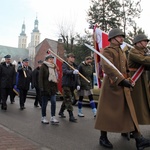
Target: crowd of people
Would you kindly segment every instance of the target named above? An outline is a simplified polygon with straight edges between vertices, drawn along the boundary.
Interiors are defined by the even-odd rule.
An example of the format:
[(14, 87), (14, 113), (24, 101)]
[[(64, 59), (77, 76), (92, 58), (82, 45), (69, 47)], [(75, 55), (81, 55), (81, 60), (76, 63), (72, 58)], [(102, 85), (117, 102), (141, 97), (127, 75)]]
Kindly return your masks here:
[[(116, 28), (110, 31), (108, 35), (109, 46), (105, 47), (103, 51), (103, 56), (109, 60), (112, 64), (112, 67), (104, 60), (102, 58), (102, 67), (104, 72), (104, 76), (101, 91), (99, 98), (98, 108), (97, 109), (93, 97), (93, 75), (94, 69), (92, 63), (92, 57), (90, 56), (85, 57), (85, 59), (78, 67), (75, 63), (75, 55), (72, 53), (67, 54), (66, 63), (62, 63), (62, 73), (63, 71), (62, 82), (63, 100), (58, 115), (62, 118), (66, 118), (64, 111), (67, 110), (69, 115), (69, 122), (77, 122), (77, 118), (74, 117), (71, 99), (75, 89), (78, 91), (79, 98), (78, 103), (78, 117), (84, 117), (82, 107), (82, 103), (84, 96), (88, 96), (94, 118), (96, 118), (95, 123), (95, 129), (100, 130), (99, 144), (104, 147), (111, 149), (113, 148), (113, 144), (108, 140), (107, 132), (114, 132), (121, 133), (122, 136), (131, 136), (135, 139), (137, 150), (142, 150), (147, 147), (150, 147), (150, 140), (143, 137), (140, 131), (139, 125), (143, 125), (150, 124), (150, 92), (147, 75), (147, 71), (150, 72), (150, 55), (147, 46), (149, 40), (146, 35), (142, 34), (136, 35), (133, 40), (133, 46), (129, 53), (128, 58), (123, 51), (120, 46), (124, 43), (125, 34), (120, 29)], [(50, 124), (46, 117), (48, 100), (50, 100), (51, 104), (51, 115), (50, 122), (53, 124), (58, 124), (59, 122), (56, 118), (56, 97), (58, 80), (58, 76), (57, 72), (59, 68), (57, 66), (54, 62), (54, 55), (48, 54), (44, 61), (38, 60), (38, 67), (33, 70), (29, 65), (29, 60), (26, 58), (17, 64), (17, 70), (11, 62), (11, 55), (5, 55), (5, 61), (1, 63), (0, 67), (1, 109), (3, 110), (7, 110), (7, 99), (9, 94), (11, 103), (14, 103), (14, 90), (19, 89), (19, 99), (20, 109), (24, 111), (27, 93), (31, 82), (32, 88), (36, 88), (36, 96), (34, 104), (35, 107), (41, 107), (41, 122), (44, 124)], [(90, 82), (88, 82), (79, 74), (81, 74)]]

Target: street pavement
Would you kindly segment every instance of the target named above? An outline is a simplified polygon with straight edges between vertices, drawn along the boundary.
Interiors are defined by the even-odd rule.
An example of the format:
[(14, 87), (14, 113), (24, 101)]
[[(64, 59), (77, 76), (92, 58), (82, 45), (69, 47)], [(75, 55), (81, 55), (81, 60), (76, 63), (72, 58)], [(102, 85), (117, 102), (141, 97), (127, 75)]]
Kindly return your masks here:
[[(101, 147), (99, 144), (99, 138), (100, 132), (94, 129), (94, 125), (95, 121), (90, 107), (86, 104), (84, 105), (83, 110), (85, 117), (80, 119), (77, 115), (77, 106), (74, 106), (74, 116), (78, 119), (77, 123), (73, 123), (69, 122), (69, 117), (67, 112), (65, 112), (66, 118), (63, 119), (58, 117), (58, 112), (60, 108), (62, 101), (57, 101), (56, 117), (60, 121), (59, 125), (53, 125), (51, 124), (45, 125), (41, 123), (41, 108), (35, 108), (33, 104), (34, 104), (34, 98), (27, 98), (26, 105), (26, 109), (22, 111), (19, 108), (19, 102), (17, 96), (14, 104), (10, 104), (9, 98), (8, 101), (8, 110), (6, 111), (0, 110), (0, 150), (106, 150), (106, 148)], [(108, 133), (108, 137), (114, 146), (114, 150), (136, 150), (135, 144), (135, 140), (131, 139), (129, 141), (121, 136), (120, 134), (116, 133)], [(145, 138), (150, 138), (150, 128), (147, 124), (147, 126), (140, 126), (141, 131)], [(47, 108), (47, 119), (51, 120), (50, 119), (50, 102)], [(148, 148), (144, 150), (150, 150), (150, 148)]]

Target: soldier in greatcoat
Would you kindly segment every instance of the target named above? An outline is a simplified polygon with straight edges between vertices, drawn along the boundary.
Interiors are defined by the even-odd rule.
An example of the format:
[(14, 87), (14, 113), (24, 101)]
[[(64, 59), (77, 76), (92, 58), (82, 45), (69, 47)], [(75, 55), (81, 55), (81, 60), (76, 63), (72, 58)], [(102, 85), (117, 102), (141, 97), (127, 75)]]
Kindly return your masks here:
[(124, 34), (120, 29), (116, 28), (117, 29), (112, 29), (109, 33), (108, 38), (110, 45), (104, 49), (103, 55), (116, 67), (119, 71), (118, 71), (107, 63), (106, 61), (102, 60), (102, 64), (105, 75), (103, 80), (101, 93), (100, 94), (98, 107), (95, 125), (95, 129), (101, 130), (100, 142), (99, 140), (100, 145), (109, 148), (113, 148), (113, 146), (107, 137), (107, 132), (116, 132), (121, 133), (133, 131), (134, 137), (136, 141), (136, 146), (138, 150), (143, 149), (150, 146), (150, 140), (144, 138), (141, 134), (139, 130), (139, 127), (131, 96), (130, 89), (132, 86), (130, 82), (127, 78), (128, 78), (128, 67), (126, 58), (120, 46), (123, 43), (125, 35)]
[(139, 124), (143, 125), (150, 124), (150, 95), (148, 82), (147, 73), (147, 72), (145, 71), (150, 70), (150, 54), (147, 48), (147, 43), (148, 45), (149, 40), (146, 35), (142, 34), (138, 34), (140, 35), (136, 35), (133, 40), (134, 48), (131, 49), (129, 53), (129, 63), (128, 61), (129, 69), (132, 77), (135, 74), (139, 67), (143, 66), (144, 68), (144, 69), (141, 74), (137, 81), (136, 80), (135, 85), (131, 94), (133, 101), (137, 117), (138, 121)]
[(1, 109), (6, 110), (7, 110), (7, 100), (9, 94), (10, 96), (10, 98), (13, 93), (13, 85), (15, 85), (15, 80), (16, 72), (14, 67), (11, 62), (11, 55), (7, 55), (3, 58), (5, 58), (5, 62), (2, 62), (0, 66), (0, 76), (1, 90), (1, 94), (2, 102)]

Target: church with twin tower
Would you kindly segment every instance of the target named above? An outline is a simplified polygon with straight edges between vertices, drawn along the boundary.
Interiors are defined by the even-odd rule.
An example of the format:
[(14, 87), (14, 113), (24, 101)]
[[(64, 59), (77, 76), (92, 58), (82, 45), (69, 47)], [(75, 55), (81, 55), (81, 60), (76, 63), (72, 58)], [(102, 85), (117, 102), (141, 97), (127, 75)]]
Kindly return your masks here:
[(25, 32), (26, 27), (25, 26), (25, 22), (23, 22), (21, 32), (18, 38), (18, 48), (28, 49), (29, 51), (29, 57), (32, 62), (34, 62), (35, 52), (35, 48), (40, 42), (40, 33), (38, 27), (39, 22), (38, 21), (37, 16), (34, 22), (34, 29), (32, 31), (31, 36), (31, 40), (29, 44), (28, 45), (27, 47), (27, 36)]

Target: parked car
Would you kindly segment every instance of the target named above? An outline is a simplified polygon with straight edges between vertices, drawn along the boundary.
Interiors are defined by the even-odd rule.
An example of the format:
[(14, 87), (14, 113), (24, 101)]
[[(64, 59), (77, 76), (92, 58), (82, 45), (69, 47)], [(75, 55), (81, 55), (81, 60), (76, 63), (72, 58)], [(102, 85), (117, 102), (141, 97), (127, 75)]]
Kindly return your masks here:
[[(33, 99), (36, 95), (36, 91), (35, 88), (31, 88), (31, 83), (29, 89), (27, 93), (27, 97), (33, 97)], [(56, 100), (62, 100), (62, 95), (58, 92), (56, 95)]]

